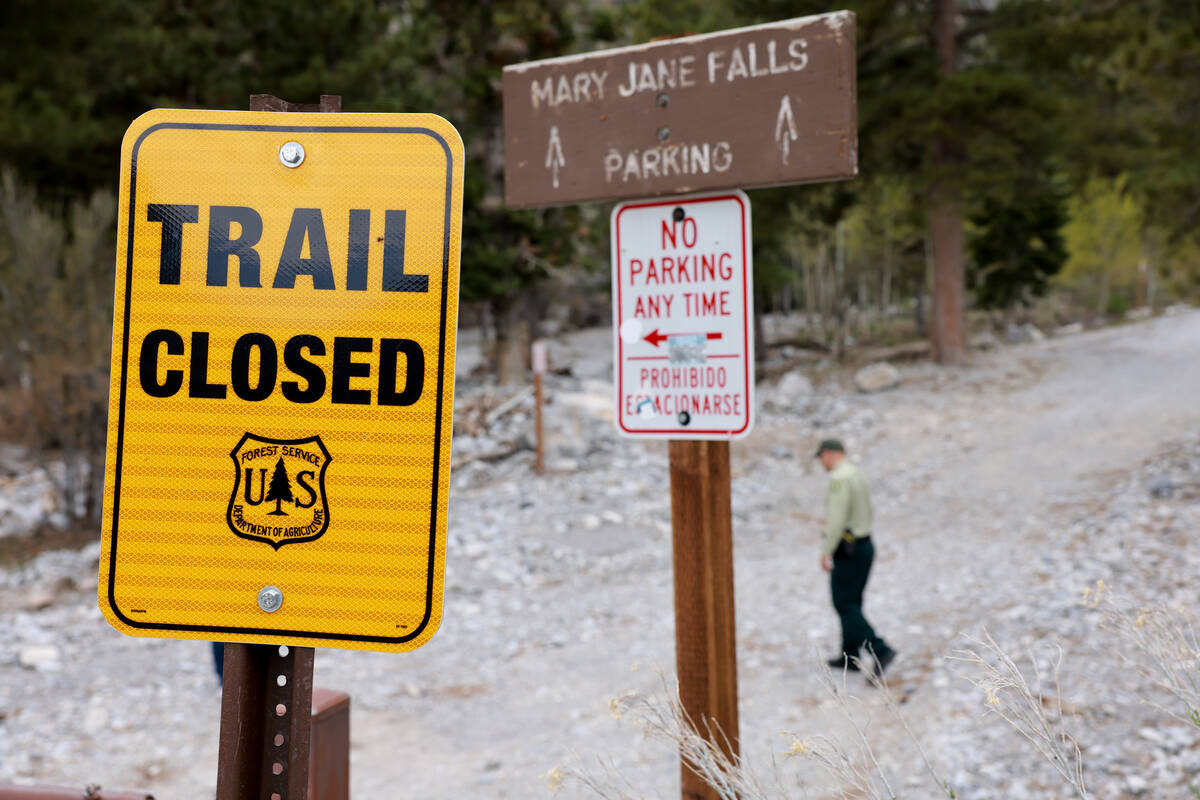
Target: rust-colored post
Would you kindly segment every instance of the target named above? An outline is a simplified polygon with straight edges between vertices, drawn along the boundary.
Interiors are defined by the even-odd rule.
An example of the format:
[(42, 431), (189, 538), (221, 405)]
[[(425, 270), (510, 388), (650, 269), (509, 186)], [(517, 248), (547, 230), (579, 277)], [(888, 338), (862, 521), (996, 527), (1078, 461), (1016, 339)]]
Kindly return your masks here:
[(57, 787), (0, 785), (0, 800), (155, 800), (151, 794), (144, 792), (108, 791), (97, 785), (89, 785), (82, 789)]
[(536, 472), (540, 477), (544, 472), (544, 446), (543, 407), (544, 403), (543, 384), (543, 377), (548, 365), (547, 347), (544, 341), (538, 340), (532, 344), (532, 363), (534, 375), (535, 403)]
[[(307, 800), (308, 780), (314, 651), (311, 647), (286, 647), (227, 643), (224, 650), (224, 669), (218, 767), (217, 800)], [(272, 95), (256, 94), (249, 97), (249, 111), (300, 112), (341, 112), (341, 96), (322, 94), (318, 104), (293, 104)]]
[(272, 95), (266, 94), (251, 94), (249, 100), (249, 111), (297, 112), (336, 113), (341, 112), (342, 100), (341, 95), (321, 95), (319, 103), (313, 104), (302, 104), (292, 103)]
[(544, 472), (543, 414), (543, 375), (535, 372), (534, 378), (535, 400), (536, 455), (536, 473), (541, 476)]
[(308, 786), (309, 800), (350, 800), (350, 776), (349, 753), (350, 731), (350, 697), (345, 693), (316, 687), (313, 691), (310, 749), (311, 754)]
[(228, 643), (225, 648), (216, 800), (307, 800), (309, 746), (314, 648)]
[[(669, 441), (676, 632), (676, 659), (681, 703), (696, 729), (731, 756), (738, 755), (738, 710), (729, 445), (726, 441)], [(681, 771), (683, 800), (717, 800), (719, 794), (683, 763)]]

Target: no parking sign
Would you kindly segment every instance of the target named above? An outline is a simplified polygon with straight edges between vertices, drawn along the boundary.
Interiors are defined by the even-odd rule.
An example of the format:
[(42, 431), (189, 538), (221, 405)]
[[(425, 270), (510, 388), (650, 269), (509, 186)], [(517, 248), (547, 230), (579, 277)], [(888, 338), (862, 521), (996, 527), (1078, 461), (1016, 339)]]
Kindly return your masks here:
[(746, 436), (752, 427), (754, 372), (750, 203), (742, 191), (617, 205), (612, 214), (612, 229), (616, 424), (622, 434), (636, 437), (726, 440)]

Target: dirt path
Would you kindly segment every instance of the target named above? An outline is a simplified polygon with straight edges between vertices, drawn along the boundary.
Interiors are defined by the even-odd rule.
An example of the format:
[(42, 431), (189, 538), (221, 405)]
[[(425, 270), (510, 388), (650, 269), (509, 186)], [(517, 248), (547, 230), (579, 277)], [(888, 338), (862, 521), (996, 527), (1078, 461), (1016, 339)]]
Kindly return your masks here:
[[(907, 368), (902, 389), (869, 397), (821, 390), (802, 414), (765, 410), (752, 437), (734, 446), (736, 572), (743, 753), (760, 765), (787, 747), (779, 731), (816, 732), (843, 729), (811, 661), (834, 647), (836, 626), (816, 557), (816, 522), (826, 480), (809, 458), (816, 439), (841, 435), (873, 479), (878, 506), (877, 565), (868, 594), (868, 616), (901, 652), (894, 677), (912, 728), (967, 786), (987, 773), (964, 743), (981, 711), (944, 657), (982, 624), (1076, 635), (1079, 620), (1063, 610), (1088, 578), (1086, 565), (1071, 574), (1045, 552), (1126, 473), (1185, 432), (1200, 430), (1200, 312), (986, 353), (964, 369)], [(665, 446), (617, 441), (601, 418), (581, 426), (587, 445), (541, 482), (531, 476), (527, 458), (456, 473), (451, 500), (445, 622), (429, 646), (407, 656), (329, 651), (318, 653), (317, 684), (347, 690), (354, 698), (352, 775), (356, 800), (547, 797), (540, 775), (558, 764), (607, 758), (647, 796), (677, 797), (675, 755), (609, 715), (607, 701), (627, 689), (651, 691), (660, 685), (654, 667), (673, 667), (669, 518)], [(129, 639), (107, 629), (86, 588), (46, 610), (6, 612), (0, 619), (0, 640), (18, 643), (0, 658), (0, 780), (148, 787), (164, 798), (211, 798), (219, 697), (203, 643)], [(920, 771), (902, 731), (866, 698), (888, 767), (905, 781)], [(23, 669), (14, 653), (39, 642), (60, 650), (56, 668)], [(547, 424), (575, 412), (566, 386), (559, 387)], [(1054, 785), (1034, 783), (1008, 797), (1056, 797)], [(559, 797), (590, 797), (569, 785)]]

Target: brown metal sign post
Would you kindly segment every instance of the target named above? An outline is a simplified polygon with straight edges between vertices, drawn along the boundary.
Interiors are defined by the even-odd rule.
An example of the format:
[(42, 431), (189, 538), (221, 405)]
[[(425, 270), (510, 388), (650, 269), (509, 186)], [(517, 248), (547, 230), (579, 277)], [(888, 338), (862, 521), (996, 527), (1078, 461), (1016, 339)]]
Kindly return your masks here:
[(225, 648), (220, 734), (218, 760), (217, 800), (303, 800), (307, 798), (314, 648), (228, 643)]
[(857, 175), (857, 130), (854, 14), (841, 12), (505, 67), (503, 78), (507, 205), (529, 207), (701, 191), (836, 180)]
[[(847, 179), (857, 175), (857, 130), (854, 14), (845, 11), (728, 31), (505, 67), (503, 81), (507, 204), (517, 208)], [(695, 728), (732, 757), (738, 754), (738, 724), (729, 437), (712, 436), (710, 440), (669, 441), (676, 619), (676, 654), (680, 699)], [(719, 793), (683, 762), (682, 795), (685, 800), (715, 800)]]
[[(315, 648), (226, 643), (224, 650), (221, 720), (218, 765), (217, 800), (305, 800), (308, 792), (309, 749)], [(322, 94), (319, 104), (293, 104), (271, 95), (259, 94), (250, 96), (249, 111), (308, 112), (341, 112), (341, 96)]]

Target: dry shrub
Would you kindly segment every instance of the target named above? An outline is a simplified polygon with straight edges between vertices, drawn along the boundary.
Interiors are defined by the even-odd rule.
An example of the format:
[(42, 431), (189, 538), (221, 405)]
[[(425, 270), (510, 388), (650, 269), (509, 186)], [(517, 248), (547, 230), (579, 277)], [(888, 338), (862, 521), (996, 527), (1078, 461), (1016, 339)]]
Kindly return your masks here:
[[(1080, 800), (1092, 797), (1085, 782), (1083, 758), (1075, 727), (1079, 710), (1064, 700), (1060, 677), (1064, 660), (1062, 647), (1053, 641), (1036, 642), (1023, 659), (1015, 656), (986, 632), (949, 657), (970, 668), (968, 679), (983, 692), (983, 702), (990, 715), (1003, 722), (1028, 743), (1039, 758), (1052, 766)], [(1084, 591), (1084, 605), (1101, 615), (1100, 628), (1118, 640), (1107, 651), (1116, 653), (1141, 677), (1164, 694), (1166, 705), (1148, 700), (1149, 704), (1176, 719), (1200, 727), (1200, 638), (1195, 611), (1179, 606), (1141, 605), (1113, 596), (1102, 581)], [(765, 778), (755, 775), (742, 760), (714, 744), (723, 740), (723, 734), (702, 723), (698, 728), (683, 709), (675, 687), (664, 679), (660, 697), (631, 692), (610, 703), (616, 717), (630, 716), (647, 736), (675, 744), (683, 757), (723, 800), (772, 800), (810, 796), (797, 778), (787, 784), (775, 758)], [(847, 740), (824, 734), (800, 736), (789, 733), (790, 747), (781, 754), (786, 758), (801, 758), (821, 768), (831, 782), (820, 790), (847, 799), (893, 800), (899, 796), (876, 758), (868, 735), (870, 719), (863, 720), (858, 701), (848, 690), (845, 677), (818, 665), (836, 713), (853, 733)], [(607, 800), (634, 800), (646, 796), (601, 758), (602, 775), (575, 768), (556, 768), (545, 776), (553, 790), (572, 780)], [(942, 778), (902, 714), (884, 680), (876, 685), (884, 706), (915, 745), (939, 797), (956, 798), (958, 793)], [(1191, 785), (1192, 796), (1200, 797), (1200, 787)]]
[[(695, 724), (681, 704), (677, 684), (663, 677), (661, 689), (654, 695), (631, 691), (609, 702), (614, 718), (630, 718), (647, 738), (671, 743), (678, 748), (681, 758), (724, 800), (782, 800), (811, 795), (797, 775), (786, 775), (774, 753), (769, 769), (760, 772), (751, 768), (740, 756), (732, 755), (723, 731), (707, 719)], [(849, 739), (823, 734), (800, 736), (787, 731), (781, 733), (790, 742), (787, 750), (780, 754), (785, 759), (801, 759), (815, 765), (830, 778), (835, 789), (822, 788), (848, 800), (896, 800), (899, 796), (875, 755), (868, 732), (872, 721), (865, 705), (849, 691), (845, 671), (834, 673), (816, 658), (813, 667), (820, 670), (827, 695), (833, 699), (837, 715), (850, 724), (853, 734)], [(576, 782), (604, 800), (639, 800), (647, 796), (617, 771), (610, 761), (599, 758), (600, 773), (574, 767), (557, 767), (543, 776), (554, 792), (569, 782)], [(901, 714), (899, 706), (886, 681), (876, 681), (871, 692), (878, 692), (888, 713), (898, 720), (905, 733), (915, 744), (937, 794), (954, 800), (956, 793), (937, 772), (921, 744)]]
[(1113, 595), (1099, 582), (1096, 589), (1088, 591), (1088, 604), (1102, 613), (1104, 627), (1118, 637), (1125, 646), (1117, 648), (1119, 655), (1143, 678), (1172, 698), (1172, 706), (1150, 703), (1155, 707), (1181, 722), (1200, 727), (1200, 637), (1197, 633), (1197, 613), (1189, 608), (1164, 604), (1138, 605)]
[(1029, 653), (1029, 674), (985, 631), (980, 639), (972, 641), (972, 646), (956, 653), (951, 657), (973, 667), (976, 677), (969, 679), (984, 692), (988, 711), (1006, 723), (1030, 743), (1042, 759), (1051, 764), (1081, 800), (1087, 800), (1090, 796), (1085, 785), (1082, 752), (1062, 698), (1060, 674), (1063, 657), (1062, 648), (1055, 644), (1047, 644), (1043, 660), (1034, 651)]
[(115, 199), (104, 191), (59, 210), (43, 207), (32, 190), (18, 185), (10, 172), (0, 178), (0, 430), (5, 438), (23, 444), (43, 459), (46, 472), (59, 494), (62, 506), (68, 516), (93, 521), (99, 519), (107, 413), (108, 371), (111, 344)]

